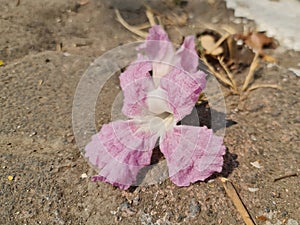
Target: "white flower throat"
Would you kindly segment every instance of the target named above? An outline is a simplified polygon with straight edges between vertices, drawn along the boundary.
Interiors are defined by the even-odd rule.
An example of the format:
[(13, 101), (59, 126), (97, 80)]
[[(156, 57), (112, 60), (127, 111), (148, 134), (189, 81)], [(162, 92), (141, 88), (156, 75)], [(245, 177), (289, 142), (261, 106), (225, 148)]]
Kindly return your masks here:
[(161, 136), (168, 130), (176, 125), (176, 121), (175, 121), (173, 113), (170, 109), (169, 107), (166, 99), (167, 99), (165, 91), (160, 88), (158, 88), (148, 93), (146, 102), (149, 110), (148, 115), (144, 116), (145, 117), (138, 119), (141, 124), (140, 130), (141, 129), (147, 131), (151, 130), (151, 133), (155, 133)]

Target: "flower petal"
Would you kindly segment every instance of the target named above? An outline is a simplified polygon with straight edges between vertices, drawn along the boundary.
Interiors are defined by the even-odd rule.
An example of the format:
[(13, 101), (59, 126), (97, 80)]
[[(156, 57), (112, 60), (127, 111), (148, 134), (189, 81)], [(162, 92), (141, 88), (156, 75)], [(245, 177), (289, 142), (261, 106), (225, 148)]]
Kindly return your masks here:
[(168, 37), (167, 33), (163, 30), (161, 26), (157, 25), (149, 29), (149, 34), (146, 40), (143, 44), (139, 46), (138, 50), (144, 53), (147, 58), (152, 61), (153, 67), (153, 79), (156, 86), (157, 87), (161, 78), (168, 73), (171, 68), (171, 65), (176, 61), (176, 57), (174, 48)]
[(194, 36), (186, 36), (182, 45), (175, 54), (179, 56), (180, 64), (180, 65), (183, 69), (184, 70), (190, 73), (194, 73), (198, 70), (197, 69), (199, 62), (199, 58), (195, 48), (195, 43)]
[(215, 172), (219, 172), (222, 170), (223, 158), (222, 156), (225, 154), (225, 148), (222, 143), (222, 138), (214, 135), (212, 130), (205, 127), (181, 126), (176, 126), (174, 129), (167, 132), (160, 142), (160, 148), (165, 157), (166, 158), (169, 170), (169, 175), (173, 183), (179, 186), (189, 186), (190, 184), (200, 180), (204, 180)]
[(135, 121), (118, 121), (112, 122), (102, 127), (101, 131), (92, 137), (92, 141), (85, 147), (85, 155), (94, 166), (99, 170), (99, 174), (93, 179), (104, 181), (112, 184), (122, 189), (127, 189), (136, 179), (139, 170), (150, 163), (152, 152), (156, 142), (157, 136), (145, 131), (138, 130), (139, 126)]
[(161, 79), (160, 84), (161, 88), (167, 92), (167, 99), (169, 107), (172, 111), (174, 115), (176, 120), (179, 121), (187, 115), (189, 115), (198, 99), (200, 93), (205, 87), (206, 81), (205, 79), (206, 75), (203, 71), (198, 71), (194, 74), (190, 74), (178, 68), (173, 68), (170, 73), (165, 76)]
[(120, 75), (120, 84), (123, 91), (124, 97), (124, 101), (122, 110), (123, 114), (131, 118), (136, 116), (145, 114), (146, 104), (146, 99), (148, 92), (154, 89), (154, 86), (152, 78), (150, 75), (149, 71), (152, 70), (152, 64), (148, 61), (144, 59), (141, 55), (139, 55), (137, 61), (129, 65), (127, 69)]
[(149, 29), (149, 34), (146, 39), (146, 40), (143, 44), (138, 47), (138, 51), (139, 50), (143, 51), (148, 58), (149, 60), (153, 60), (164, 61), (163, 59), (170, 58), (168, 57), (173, 57), (175, 52), (173, 46), (168, 37), (168, 35), (162, 27), (158, 25), (156, 25)]

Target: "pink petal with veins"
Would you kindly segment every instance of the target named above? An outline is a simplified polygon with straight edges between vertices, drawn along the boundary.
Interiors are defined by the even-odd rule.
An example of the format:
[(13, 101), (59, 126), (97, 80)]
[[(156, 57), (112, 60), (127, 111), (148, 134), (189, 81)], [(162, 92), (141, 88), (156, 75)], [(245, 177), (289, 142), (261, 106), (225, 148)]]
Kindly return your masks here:
[(173, 65), (175, 65), (176, 58), (175, 51), (173, 45), (170, 41), (166, 32), (158, 25), (156, 25), (149, 30), (149, 34), (145, 42), (138, 47), (138, 50), (146, 56), (152, 62), (153, 68), (153, 76), (154, 82), (157, 87), (161, 78), (168, 73)]
[(180, 60), (180, 66), (187, 72), (191, 73), (195, 73), (197, 70), (197, 69), (199, 62), (199, 58), (195, 48), (195, 43), (194, 36), (186, 36), (182, 45), (175, 54), (178, 55)]
[(222, 170), (223, 156), (225, 153), (225, 148), (222, 143), (222, 138), (214, 135), (212, 130), (205, 127), (182, 126), (178, 126), (167, 132), (160, 142), (160, 148), (165, 157), (166, 158), (169, 170), (169, 175), (173, 183), (179, 186), (189, 186), (190, 184), (200, 180), (203, 181), (215, 172), (219, 172)]
[(91, 142), (85, 147), (85, 155), (94, 166), (99, 170), (99, 174), (93, 179), (97, 180), (101, 180), (112, 184), (122, 189), (127, 189), (136, 179), (139, 170), (150, 163), (152, 152), (158, 137), (148, 132), (138, 130), (139, 126), (132, 120), (130, 121), (115, 121), (103, 126), (100, 132), (93, 136)]
[(149, 73), (152, 69), (152, 63), (146, 60), (140, 55), (139, 55), (137, 60), (133, 63), (129, 65), (127, 69), (120, 75), (120, 85), (123, 91), (124, 97), (123, 107), (122, 110), (123, 114), (131, 118), (135, 116), (140, 116), (146, 113), (145, 111), (147, 107), (146, 106), (146, 99), (148, 92), (154, 89), (154, 86), (152, 78)]
[(186, 116), (190, 114), (195, 104), (196, 103), (201, 92), (205, 87), (206, 82), (205, 77), (205, 73), (201, 71), (195, 72), (197, 73), (191, 74), (187, 73), (182, 70), (177, 68), (173, 68), (168, 74), (161, 79), (160, 84), (161, 88), (166, 91), (167, 95), (167, 101), (174, 114), (176, 120), (179, 121)]
[(145, 56), (147, 56), (149, 60), (164, 61), (166, 60), (163, 60), (174, 56), (175, 52), (173, 46), (168, 37), (168, 34), (163, 30), (161, 26), (157, 25), (149, 29), (149, 34), (146, 39), (144, 43), (139, 46), (138, 49), (139, 50), (144, 52)]

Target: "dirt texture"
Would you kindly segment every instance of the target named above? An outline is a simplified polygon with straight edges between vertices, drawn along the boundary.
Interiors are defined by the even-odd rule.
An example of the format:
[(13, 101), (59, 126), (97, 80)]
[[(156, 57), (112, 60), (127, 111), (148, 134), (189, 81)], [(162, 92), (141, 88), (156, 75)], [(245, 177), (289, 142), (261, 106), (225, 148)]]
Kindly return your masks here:
[[(80, 5), (76, 0), (51, 0), (47, 1), (23, 0), (16, 6), (17, 1), (2, 0), (0, 4), (0, 59), (6, 64), (0, 67), (0, 172), (1, 176), (0, 203), (0, 224), (140, 224), (144, 225), (159, 224), (232, 224), (243, 224), (242, 218), (227, 195), (218, 177), (225, 176), (234, 184), (247, 209), (258, 224), (286, 224), (291, 225), (300, 223), (300, 96), (299, 88), (300, 79), (286, 68), (299, 63), (300, 53), (281, 49), (268, 52), (277, 59), (277, 64), (262, 63), (256, 75), (255, 83), (276, 84), (281, 86), (283, 90), (263, 88), (253, 91), (246, 100), (243, 109), (238, 109), (239, 96), (231, 95), (226, 97), (227, 114), (226, 119), (236, 122), (227, 128), (224, 142), (227, 149), (223, 172), (215, 175), (205, 182), (198, 182), (188, 187), (181, 188), (174, 185), (167, 179), (159, 184), (122, 191), (108, 184), (89, 180), (95, 173), (84, 158), (76, 144), (72, 130), (72, 106), (75, 90), (82, 75), (92, 62), (103, 53), (120, 45), (136, 41), (137, 36), (128, 31), (115, 20), (113, 4), (117, 5), (118, 1), (89, 0), (87, 4)], [(233, 24), (233, 11), (227, 10), (223, 1), (213, 1), (196, 0), (188, 2), (187, 6), (168, 6), (168, 1), (149, 1), (152, 8), (164, 14), (186, 10), (189, 18), (185, 26), (167, 25), (166, 29), (174, 43), (179, 44), (184, 36), (203, 31), (208, 23), (216, 29), (227, 25), (241, 32), (244, 26), (255, 27), (254, 22), (247, 21), (242, 24)], [(114, 95), (120, 91), (118, 78), (114, 77), (102, 92), (97, 111), (97, 123), (100, 129), (102, 124), (110, 121), (110, 105)], [(145, 10), (142, 6), (123, 3), (121, 9), (122, 16), (131, 24), (140, 24), (146, 22)], [(289, 174), (295, 175), (274, 182), (274, 179)], [(262, 168), (256, 168), (250, 164), (258, 160)], [(236, 76), (244, 77), (247, 70)], [(225, 94), (229, 91), (224, 87)]]

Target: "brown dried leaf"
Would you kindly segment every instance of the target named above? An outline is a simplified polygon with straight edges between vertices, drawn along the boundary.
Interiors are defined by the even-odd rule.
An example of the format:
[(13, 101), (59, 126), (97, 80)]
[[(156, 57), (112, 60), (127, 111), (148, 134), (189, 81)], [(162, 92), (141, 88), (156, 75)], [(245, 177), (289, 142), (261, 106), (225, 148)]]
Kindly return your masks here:
[(266, 216), (262, 215), (260, 216), (256, 216), (256, 219), (262, 221), (267, 221), (268, 219)]
[(266, 34), (262, 32), (251, 32), (246, 35), (240, 34), (235, 34), (234, 37), (238, 40), (242, 40), (246, 46), (247, 45), (249, 48), (253, 49), (253, 51), (261, 53), (263, 48), (275, 48), (276, 46), (276, 44), (273, 38), (266, 36)]
[(209, 35), (204, 35), (199, 38), (202, 46), (206, 51), (207, 52), (211, 52), (210, 54), (215, 56), (219, 55), (223, 53), (223, 48), (221, 47), (219, 47), (214, 50), (213, 49), (215, 45), (216, 44), (215, 39), (213, 36)]
[(239, 66), (249, 66), (253, 60), (254, 56), (254, 55), (253, 51), (246, 46), (240, 45), (239, 44), (237, 40), (235, 40), (232, 36), (227, 39), (227, 43), (229, 51), (228, 57), (231, 62), (234, 63), (237, 68), (239, 68)]

